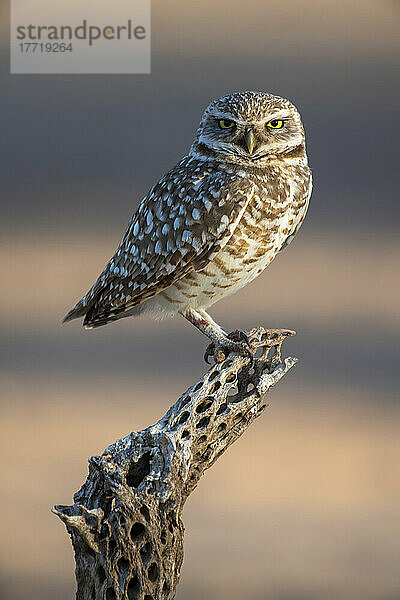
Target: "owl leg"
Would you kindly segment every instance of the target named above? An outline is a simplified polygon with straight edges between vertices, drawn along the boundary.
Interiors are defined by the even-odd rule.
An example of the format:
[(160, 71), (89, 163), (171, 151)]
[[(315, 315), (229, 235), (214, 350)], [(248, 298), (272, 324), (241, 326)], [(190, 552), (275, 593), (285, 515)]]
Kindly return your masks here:
[(214, 356), (215, 362), (222, 362), (230, 352), (235, 352), (249, 357), (253, 363), (253, 356), (247, 335), (244, 332), (236, 331), (229, 335), (203, 310), (196, 310), (189, 308), (181, 313), (185, 318), (210, 339), (212, 343), (206, 350), (204, 357), (207, 364), (209, 361), (209, 356)]

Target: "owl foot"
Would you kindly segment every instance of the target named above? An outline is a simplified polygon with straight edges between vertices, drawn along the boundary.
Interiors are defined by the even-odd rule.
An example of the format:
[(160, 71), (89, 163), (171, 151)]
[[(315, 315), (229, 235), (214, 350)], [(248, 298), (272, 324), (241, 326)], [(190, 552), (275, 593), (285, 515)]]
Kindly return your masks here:
[(204, 355), (204, 359), (207, 364), (210, 364), (209, 358), (213, 356), (215, 363), (220, 363), (224, 361), (231, 352), (236, 353), (242, 356), (247, 356), (250, 360), (250, 367), (253, 366), (254, 358), (249, 339), (246, 333), (240, 330), (235, 330), (223, 338), (222, 338), (216, 342), (213, 342), (208, 346)]

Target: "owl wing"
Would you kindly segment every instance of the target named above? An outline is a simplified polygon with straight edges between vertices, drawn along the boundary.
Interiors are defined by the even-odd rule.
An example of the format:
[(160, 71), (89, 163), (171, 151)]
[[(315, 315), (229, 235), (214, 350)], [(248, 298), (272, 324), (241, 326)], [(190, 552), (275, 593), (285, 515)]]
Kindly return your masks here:
[(177, 281), (193, 270), (201, 270), (228, 241), (254, 193), (254, 185), (243, 177), (205, 168), (199, 161), (189, 158), (184, 160), (159, 181), (141, 203), (137, 211), (133, 216), (123, 239), (116, 252), (86, 296), (65, 316), (64, 322), (85, 315), (84, 325), (90, 328), (100, 326), (119, 318), (126, 312), (157, 294)]

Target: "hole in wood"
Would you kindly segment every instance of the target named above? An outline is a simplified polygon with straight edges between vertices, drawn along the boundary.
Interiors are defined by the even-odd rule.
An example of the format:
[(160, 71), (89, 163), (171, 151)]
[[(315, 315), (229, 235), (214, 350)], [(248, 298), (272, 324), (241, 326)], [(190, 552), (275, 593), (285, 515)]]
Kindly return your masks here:
[(107, 496), (103, 497), (102, 504), (103, 508), (104, 516), (106, 519), (108, 517), (111, 511), (112, 507), (113, 495), (109, 496)]
[(231, 365), (232, 367), (233, 361), (230, 359), (226, 360), (222, 365), (222, 369), (225, 369), (230, 367)]
[(145, 527), (142, 523), (138, 522), (137, 522), (132, 525), (130, 532), (130, 536), (132, 540), (132, 541), (136, 542), (141, 539), (146, 531)]
[(175, 514), (172, 510), (168, 515), (169, 527), (170, 532), (173, 533), (173, 528), (178, 526), (177, 525)]
[(140, 509), (140, 512), (144, 517), (148, 524), (149, 522), (150, 524), (150, 515), (149, 511), (147, 507), (143, 505)]
[(147, 452), (135, 462), (132, 462), (129, 467), (128, 472), (126, 476), (126, 481), (129, 487), (137, 488), (140, 484), (150, 472), (151, 462), (151, 452)]
[(218, 432), (222, 432), (226, 430), (227, 426), (226, 423), (221, 423), (218, 427)]
[(222, 403), (224, 404), (221, 404), (217, 411), (216, 415), (220, 415), (224, 413), (228, 407), (227, 403)]
[(142, 561), (142, 562), (146, 563), (151, 557), (152, 550), (152, 546), (151, 542), (146, 542), (140, 549), (140, 554)]
[(188, 404), (191, 400), (191, 398), (189, 394), (187, 397), (186, 395), (186, 397), (182, 399), (181, 403), (180, 408), (182, 408)]
[(218, 381), (212, 384), (209, 390), (209, 393), (210, 395), (214, 393), (221, 387), (221, 383)]
[(206, 442), (207, 441), (207, 437), (206, 435), (202, 435), (198, 440), (199, 443), (202, 444)]
[(210, 417), (204, 417), (197, 423), (196, 428), (197, 429), (199, 429), (207, 427), (208, 423), (209, 425)]
[(199, 413), (199, 414), (204, 412), (210, 408), (214, 401), (214, 398), (211, 396), (207, 396), (196, 408), (196, 412)]
[(112, 587), (108, 587), (110, 588), (107, 588), (105, 597), (106, 599), (107, 600), (114, 600), (116, 599), (116, 595), (114, 590)]
[(209, 381), (211, 381), (216, 378), (219, 374), (219, 371), (217, 370), (213, 371), (209, 376)]
[(137, 576), (135, 574), (130, 580), (128, 585), (127, 592), (128, 600), (138, 600), (140, 596), (140, 582)]
[(193, 389), (193, 392), (197, 392), (202, 386), (203, 384), (204, 383), (201, 382), (197, 383)]
[(122, 557), (118, 560), (117, 564), (117, 568), (120, 574), (124, 576), (125, 574), (125, 577), (129, 569), (129, 561), (123, 557)]
[(238, 389), (237, 385), (233, 385), (230, 389), (228, 393), (228, 400), (234, 403), (235, 401), (239, 400)]
[(190, 434), (188, 430), (185, 430), (182, 432), (181, 439), (186, 439), (190, 438)]
[(103, 540), (108, 538), (110, 535), (110, 531), (109, 527), (107, 523), (103, 523), (99, 536), (99, 540)]
[(166, 543), (166, 531), (163, 529), (161, 532), (160, 536), (160, 540), (163, 545), (167, 544)]
[(190, 415), (191, 414), (187, 411), (185, 411), (180, 417), (178, 421), (178, 424), (182, 424), (186, 423)]
[(157, 581), (159, 576), (159, 571), (158, 567), (156, 563), (153, 563), (149, 566), (148, 571), (148, 576), (151, 582), (153, 582), (153, 583)]
[(266, 348), (262, 347), (263, 346), (259, 347), (253, 355), (255, 359), (258, 359), (262, 357), (264, 353), (265, 349)]
[(87, 525), (90, 529), (97, 529), (98, 521), (97, 517), (88, 515), (85, 515), (85, 521)]
[(236, 379), (236, 374), (234, 373), (230, 373), (227, 377), (225, 381), (227, 382), (225, 383), (231, 383), (235, 381)]

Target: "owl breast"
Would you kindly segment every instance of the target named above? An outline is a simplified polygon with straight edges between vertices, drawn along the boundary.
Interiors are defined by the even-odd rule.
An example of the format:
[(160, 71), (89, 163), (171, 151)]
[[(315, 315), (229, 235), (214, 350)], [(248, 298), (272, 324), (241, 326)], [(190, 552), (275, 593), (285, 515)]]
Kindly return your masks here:
[(221, 299), (239, 290), (257, 277), (270, 263), (288, 239), (296, 233), (305, 215), (311, 190), (311, 183), (305, 173), (294, 171), (289, 178), (282, 178), (278, 172), (275, 181), (270, 175), (266, 181), (254, 180), (255, 191), (242, 217), (227, 244), (215, 254), (206, 267), (198, 271), (192, 271), (160, 294), (161, 308), (167, 312), (173, 312), (191, 307), (197, 309), (205, 309)]

